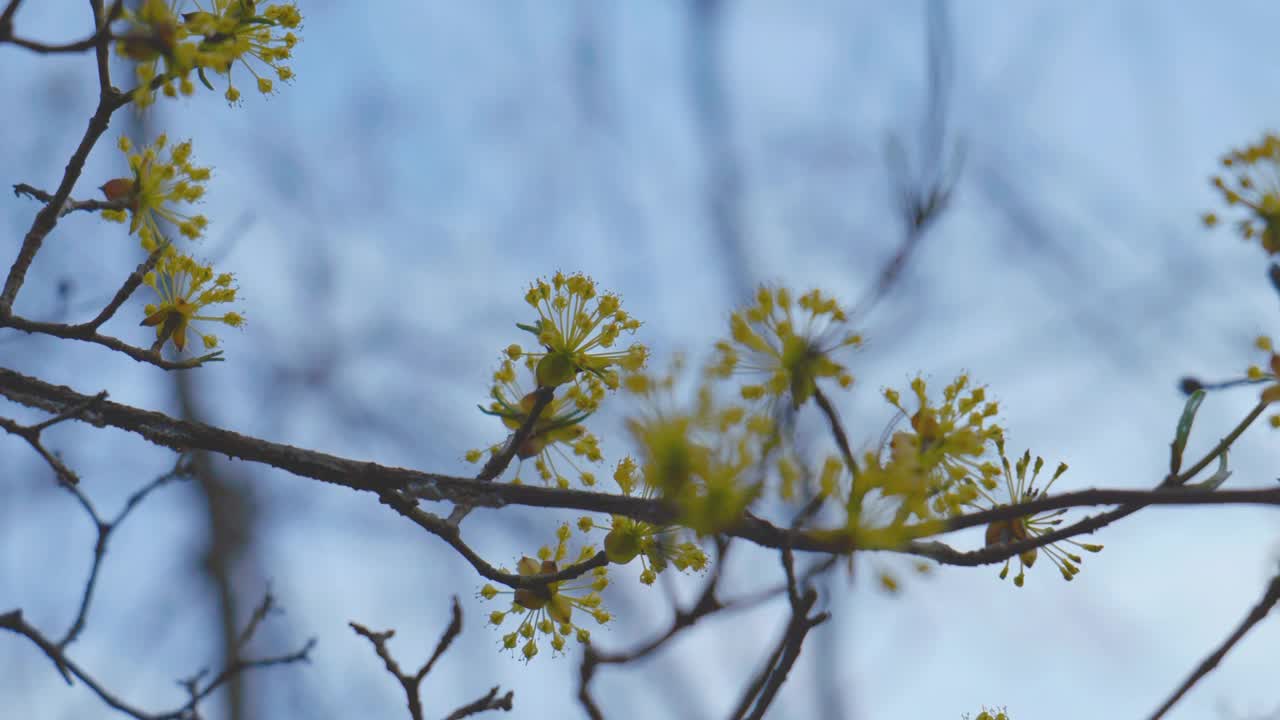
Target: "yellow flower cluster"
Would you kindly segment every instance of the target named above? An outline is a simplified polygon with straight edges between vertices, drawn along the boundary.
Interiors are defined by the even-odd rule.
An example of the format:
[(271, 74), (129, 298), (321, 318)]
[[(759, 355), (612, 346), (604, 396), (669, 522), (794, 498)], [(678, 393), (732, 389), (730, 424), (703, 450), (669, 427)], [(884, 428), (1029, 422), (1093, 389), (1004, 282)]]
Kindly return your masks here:
[[(562, 488), (570, 486), (569, 480), (557, 465), (556, 456), (573, 468), (583, 485), (590, 486), (595, 484), (594, 474), (577, 467), (574, 457), (596, 464), (602, 459), (597, 438), (581, 424), (592, 413), (579, 406), (570, 394), (552, 399), (539, 415), (528, 438), (515, 452), (519, 461), (536, 457), (535, 468), (544, 485), (553, 483)], [(532, 390), (526, 390), (519, 381), (516, 363), (504, 358), (499, 369), (494, 372), (490, 406), (480, 408), (483, 413), (500, 418), (508, 429), (514, 431), (525, 423), (534, 405), (535, 395)], [(470, 462), (479, 462), (484, 454), (481, 450), (470, 450), (465, 458)], [(505, 443), (492, 444), (487, 450), (490, 455), (499, 453)], [(532, 371), (526, 363), (522, 368), (531, 375)], [(513, 482), (520, 483), (519, 468)], [(572, 452), (572, 456), (566, 453), (564, 447)]]
[[(682, 530), (679, 526), (657, 525), (614, 514), (606, 526), (599, 525), (588, 515), (579, 519), (578, 528), (585, 533), (594, 529), (607, 531), (603, 546), (610, 562), (625, 565), (640, 557), (642, 570), (639, 578), (642, 584), (652, 585), (660, 572), (673, 565), (678, 571), (692, 570), (699, 573), (707, 567), (708, 559), (705, 553), (696, 543), (678, 540)], [(655, 488), (637, 478), (640, 469), (629, 455), (618, 463), (613, 477), (624, 495), (631, 496), (639, 485), (642, 497), (651, 498), (657, 495)]]
[[(994, 509), (1006, 505), (1016, 505), (1045, 497), (1053, 483), (1068, 470), (1066, 463), (1060, 463), (1044, 487), (1036, 488), (1036, 481), (1044, 466), (1043, 458), (1037, 456), (1033, 462), (1028, 450), (1012, 466), (1005, 454), (1003, 438), (997, 442), (1003, 471), (1005, 499), (1000, 498), (986, 485), (975, 485), (978, 496), (966, 504), (979, 511)], [(1020, 541), (1044, 535), (1060, 525), (1067, 509), (1058, 509), (1028, 516), (992, 522), (986, 527), (985, 540), (987, 546)], [(1082, 557), (1065, 546), (1071, 546), (1090, 552), (1099, 552), (1102, 545), (1081, 543), (1071, 539), (1041, 546), (1065, 580), (1071, 581), (1079, 571)], [(1025, 570), (1033, 566), (1039, 555), (1039, 549), (1033, 548), (1019, 554), (1019, 570), (1013, 581), (1017, 587), (1024, 586)], [(999, 575), (1002, 580), (1008, 575), (1011, 562), (1006, 561)]]
[[(592, 569), (589, 574), (577, 579), (550, 583), (543, 589), (520, 589), (513, 591), (500, 591), (489, 583), (482, 587), (479, 595), (488, 601), (501, 594), (513, 594), (513, 602), (509, 610), (490, 612), (489, 623), (500, 627), (510, 614), (522, 617), (515, 631), (502, 636), (503, 649), (515, 651), (518, 646), (521, 654), (527, 662), (539, 653), (538, 640), (547, 637), (555, 653), (563, 653), (568, 637), (573, 636), (580, 644), (590, 642), (590, 631), (575, 622), (575, 611), (590, 616), (597, 624), (606, 624), (612, 617), (602, 606), (601, 593), (609, 583), (606, 566)], [(553, 548), (545, 546), (539, 549), (537, 558), (523, 556), (517, 564), (518, 574), (525, 577), (558, 572), (558, 565), (568, 555), (567, 546), (571, 533), (569, 525), (561, 525), (557, 531), (557, 545)], [(595, 555), (596, 551), (592, 546), (583, 546), (574, 563), (581, 563)]]
[(998, 403), (986, 401), (985, 387), (971, 387), (968, 375), (962, 374), (944, 388), (941, 401), (938, 405), (929, 399), (926, 381), (918, 376), (909, 384), (916, 400), (914, 410), (905, 406), (898, 391), (891, 388), (884, 391), (885, 399), (910, 421), (908, 429), (893, 432), (888, 442), (888, 452), (867, 452), (850, 506), (850, 521), (858, 520), (864, 499), (872, 490), (899, 503), (894, 521), (900, 523), (913, 517), (924, 521), (957, 514), (966, 501), (973, 499), (974, 486), (993, 488), (999, 469), (989, 458), (990, 445), (1004, 437), (1002, 428), (990, 420), (998, 413)]
[(156, 291), (160, 302), (146, 305), (143, 325), (156, 328), (157, 348), (170, 340), (180, 352), (185, 349), (189, 331), (194, 331), (200, 338), (205, 348), (212, 349), (218, 346), (218, 339), (215, 335), (198, 331), (190, 326), (193, 321), (221, 323), (231, 327), (240, 327), (243, 322), (242, 316), (235, 312), (226, 312), (220, 315), (200, 314), (208, 306), (234, 302), (237, 292), (232, 274), (226, 273), (215, 275), (210, 267), (168, 248), (160, 257), (154, 270), (146, 274), (143, 282)]
[[(1212, 176), (1212, 184), (1218, 189), (1229, 206), (1241, 205), (1248, 209), (1248, 215), (1237, 223), (1238, 230), (1245, 240), (1257, 238), (1265, 251), (1270, 255), (1280, 254), (1280, 136), (1269, 132), (1258, 143), (1231, 151), (1221, 159), (1221, 165), (1235, 177)], [(1207, 226), (1214, 226), (1220, 221), (1216, 213), (1206, 213), (1201, 217)]]
[(848, 317), (835, 300), (814, 289), (794, 300), (788, 289), (762, 286), (757, 289), (754, 304), (731, 315), (731, 339), (716, 342), (717, 359), (709, 371), (715, 376), (725, 378), (736, 372), (762, 376), (762, 382), (743, 385), (740, 391), (744, 400), (789, 397), (792, 407), (797, 409), (815, 393), (818, 379), (833, 378), (842, 387), (850, 387), (854, 377), (831, 355), (839, 349), (862, 345), (862, 336), (847, 329)]
[(133, 153), (133, 145), (127, 137), (121, 137), (117, 146), (127, 157), (133, 177), (111, 179), (100, 188), (108, 200), (123, 202), (129, 210), (103, 210), (103, 216), (112, 221), (123, 222), (130, 216), (130, 234), (137, 234), (144, 249), (151, 253), (164, 242), (164, 236), (157, 218), (170, 222), (185, 237), (198, 240), (209, 223), (204, 215), (187, 213), (176, 208), (179, 203), (190, 204), (200, 200), (204, 193), (204, 184), (210, 177), (210, 168), (196, 166), (191, 162), (192, 144), (190, 140), (169, 147), (168, 160), (162, 160), (160, 154), (168, 144), (167, 136), (161, 133), (152, 145)]
[(526, 302), (538, 312), (536, 324), (519, 326), (535, 335), (540, 348), (532, 351), (513, 346), (507, 352), (514, 357), (525, 355), (534, 365), (536, 380), (540, 386), (557, 387), (573, 382), (585, 373), (594, 376), (612, 390), (618, 386), (617, 368), (630, 371), (640, 370), (647, 358), (647, 349), (636, 342), (623, 351), (613, 348), (623, 332), (634, 334), (641, 324), (622, 309), (620, 297), (611, 293), (599, 293), (593, 280), (579, 272), (568, 276), (558, 271), (550, 281), (540, 280), (534, 283), (525, 295)]
[(194, 12), (179, 12), (180, 0), (144, 0), (136, 10), (126, 10), (122, 18), (128, 28), (118, 35), (117, 53), (135, 61), (139, 85), (133, 98), (141, 108), (153, 103), (157, 85), (167, 97), (192, 94), (195, 88), (190, 76), (194, 71), (206, 86), (212, 88), (204, 73), (207, 69), (225, 77), (227, 85), (224, 96), (231, 104), (239, 100), (240, 92), (231, 79), (232, 68), (239, 63), (254, 77), (259, 91), (266, 95), (274, 90), (274, 79), (264, 76), (255, 65), (269, 69), (280, 82), (295, 77), (290, 67), (285, 65), (298, 41), (294, 31), (301, 25), (301, 15), (293, 3), (273, 4), (260, 9), (256, 0), (212, 0), (208, 8), (196, 1)]
[[(208, 350), (218, 345), (217, 335), (196, 331), (191, 326), (192, 321), (218, 322), (231, 327), (241, 327), (244, 318), (236, 311), (215, 315), (200, 314), (206, 306), (234, 302), (237, 292), (230, 273), (215, 274), (211, 267), (177, 251), (169, 242), (160, 224), (161, 220), (177, 228), (179, 234), (190, 239), (199, 239), (209, 223), (203, 214), (189, 214), (178, 206), (198, 202), (204, 195), (204, 184), (211, 177), (209, 168), (196, 166), (191, 162), (192, 146), (190, 140), (170, 146), (166, 135), (160, 134), (152, 144), (137, 152), (127, 137), (121, 137), (117, 146), (127, 157), (132, 176), (111, 179), (100, 188), (107, 199), (124, 205), (126, 209), (103, 209), (105, 219), (122, 223), (128, 220), (130, 233), (137, 235), (144, 251), (160, 254), (153, 269), (144, 276), (144, 283), (158, 294), (158, 302), (147, 305), (142, 325), (155, 328), (157, 351), (168, 341), (180, 352), (185, 350), (189, 331), (194, 331)], [(167, 160), (161, 154), (167, 149)]]
[(677, 360), (673, 371), (660, 378), (639, 372), (626, 377), (624, 388), (642, 402), (642, 410), (625, 422), (639, 452), (642, 481), (657, 494), (675, 503), (680, 510), (679, 523), (703, 535), (717, 532), (735, 524), (761, 491), (763, 478), (751, 478), (749, 472), (763, 461), (776, 436), (775, 423), (766, 415), (749, 413), (745, 407), (717, 402), (711, 387), (704, 385), (697, 389), (695, 403), (688, 408), (674, 400), (674, 385), (681, 366)]
[[(1270, 337), (1264, 335), (1258, 337), (1255, 342), (1256, 348), (1269, 354), (1266, 370), (1257, 365), (1250, 366), (1247, 373), (1249, 379), (1260, 382), (1271, 381), (1261, 392), (1261, 401), (1267, 403), (1274, 403), (1280, 400), (1280, 357)], [(1274, 428), (1280, 428), (1280, 412), (1270, 416), (1269, 423)]]
[[(535, 323), (516, 325), (537, 337), (538, 348), (529, 350), (516, 343), (505, 348), (499, 369), (494, 373), (489, 405), (480, 411), (500, 418), (509, 431), (523, 427), (534, 407), (537, 388), (550, 388), (556, 394), (539, 415), (528, 438), (515, 452), (520, 460), (536, 457), (535, 467), (542, 482), (567, 488), (570, 480), (558, 467), (557, 456), (577, 473), (579, 481), (588, 487), (595, 484), (594, 474), (577, 466), (575, 458), (598, 464), (603, 458), (596, 437), (581, 424), (598, 409), (608, 391), (619, 387), (618, 369), (639, 370), (647, 356), (647, 350), (637, 342), (625, 350), (612, 349), (622, 332), (633, 333), (641, 324), (622, 310), (618, 295), (598, 292), (594, 281), (582, 274), (556, 273), (550, 281), (539, 280), (526, 292), (525, 300), (539, 313)], [(470, 462), (479, 462), (485, 452), (471, 449), (465, 457)], [(491, 455), (501, 452), (504, 442), (487, 447)], [(527, 374), (527, 384), (519, 379)], [(518, 468), (514, 482), (520, 481)]]

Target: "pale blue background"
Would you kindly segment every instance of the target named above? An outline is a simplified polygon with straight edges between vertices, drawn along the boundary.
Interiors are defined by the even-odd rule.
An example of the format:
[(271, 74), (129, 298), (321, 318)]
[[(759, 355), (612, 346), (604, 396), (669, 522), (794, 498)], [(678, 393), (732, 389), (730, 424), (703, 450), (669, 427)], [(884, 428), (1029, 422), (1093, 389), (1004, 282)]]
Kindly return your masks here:
[[(228, 362), (195, 372), (201, 410), (218, 426), (381, 463), (463, 474), (463, 452), (502, 437), (496, 422), (477, 413), (498, 349), (519, 338), (524, 284), (538, 275), (582, 269), (622, 295), (660, 358), (675, 348), (697, 352), (722, 329), (736, 293), (708, 224), (704, 147), (690, 103), (690, 14), (684, 1), (306, 2), (294, 84), (263, 100), (241, 73), (245, 102), (230, 110), (217, 94), (158, 104), (148, 123), (194, 141), (196, 160), (216, 168), (203, 209), (214, 223), (197, 251), (240, 278), (247, 328), (224, 334)], [(938, 387), (966, 368), (1000, 401), (1011, 444), (1072, 465), (1057, 487), (1150, 487), (1163, 475), (1184, 373), (1224, 379), (1254, 362), (1253, 335), (1279, 330), (1259, 248), (1198, 227), (1198, 212), (1217, 205), (1206, 179), (1225, 149), (1258, 139), (1280, 116), (1274, 37), (1280, 14), (1272, 3), (947, 3), (955, 49), (948, 139), (964, 143), (965, 163), (952, 208), (932, 230), (892, 296), (865, 320), (869, 346), (851, 361), (860, 387), (840, 405), (860, 444), (875, 441), (888, 418), (877, 391), (923, 371)], [(1278, 561), (1274, 509), (1150, 509), (1096, 535), (1107, 546), (1070, 585), (1038, 565), (1021, 591), (994, 578), (998, 568), (941, 569), (888, 598), (864, 578), (833, 583), (835, 621), (820, 629), (778, 701), (776, 717), (818, 717), (832, 686), (852, 718), (957, 718), (984, 705), (1007, 705), (1014, 718), (1146, 717), (1255, 603)], [(821, 286), (852, 303), (900, 239), (884, 146), (892, 133), (917, 157), (925, 93), (925, 4), (727, 1), (722, 54), (732, 146), (742, 172), (742, 250), (755, 279)], [(256, 545), (238, 572), (245, 606), (270, 582), (287, 612), (254, 647), (266, 653), (320, 637), (312, 665), (255, 674), (248, 684), (262, 717), (405, 717), (400, 691), (346, 620), (398, 630), (392, 649), (408, 667), (427, 657), (446, 619), (449, 593), (462, 595), (468, 624), (455, 648), (424, 686), (430, 716), (441, 716), (496, 684), (516, 691), (516, 717), (576, 717), (577, 655), (523, 664), (498, 652), (474, 571), (442, 544), (363, 495), (240, 463), (225, 464), (258, 500)], [(190, 486), (157, 493), (115, 537), (88, 630), (72, 655), (128, 700), (157, 711), (182, 701), (173, 679), (215, 662), (213, 598), (198, 569), (205, 529)], [(91, 549), (92, 529), (20, 439), (0, 439), (0, 612), (20, 605), (35, 624), (57, 634), (72, 614)], [(705, 623), (647, 664), (601, 671), (594, 687), (608, 717), (723, 717), (781, 629), (786, 608), (780, 603)], [(92, 110), (95, 80), (91, 56), (47, 57), (0, 45), (0, 182), (53, 187)], [(48, 238), (16, 307), (34, 319), (59, 316), (55, 284), (67, 280), (72, 320), (99, 308), (138, 258), (122, 228), (73, 214)], [(0, 364), (146, 408), (175, 412), (173, 377), (100, 348), (0, 332)], [(1177, 719), (1276, 717), (1280, 619), (1263, 623), (1168, 716)], [(173, 458), (126, 433), (65, 425), (49, 436), (106, 513)], [(110, 716), (85, 688), (67, 689), (34, 647), (10, 635), (0, 639), (0, 717)], [(485, 556), (509, 564), (529, 546), (550, 539), (554, 523), (541, 514), (476, 512), (464, 529)], [(630, 647), (666, 624), (665, 595), (619, 574), (614, 625), (595, 634), (608, 649)], [(86, 2), (28, 0), (17, 17), (18, 32), (53, 42), (86, 34)], [(1278, 436), (1259, 425), (1234, 450), (1232, 488), (1275, 483)], [(1249, 388), (1207, 400), (1191, 448), (1202, 452), (1254, 403)], [(124, 170), (113, 140), (130, 125), (126, 109), (90, 158), (76, 198)], [(0, 203), (0, 250), (12, 256), (37, 204), (5, 194)], [(777, 581), (772, 554), (740, 552), (729, 588), (745, 591)], [(628, 450), (615, 412), (595, 423), (611, 458)], [(134, 303), (107, 330), (142, 344)], [(865, 557), (860, 568), (907, 569), (900, 557)], [(973, 532), (953, 539), (967, 549), (982, 540)], [(5, 403), (7, 417), (38, 417)]]

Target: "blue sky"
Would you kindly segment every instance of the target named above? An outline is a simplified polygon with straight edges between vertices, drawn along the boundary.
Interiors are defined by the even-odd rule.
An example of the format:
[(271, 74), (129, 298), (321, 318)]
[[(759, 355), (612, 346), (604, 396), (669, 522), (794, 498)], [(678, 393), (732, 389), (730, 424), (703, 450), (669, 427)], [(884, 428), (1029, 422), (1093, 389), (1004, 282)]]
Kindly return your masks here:
[[(707, 221), (706, 149), (690, 101), (689, 13), (681, 2), (301, 2), (306, 20), (290, 86), (230, 109), (215, 93), (157, 105), (147, 125), (194, 140), (196, 160), (216, 170), (202, 210), (214, 223), (198, 251), (239, 276), (248, 327), (225, 335), (228, 362), (194, 373), (200, 407), (212, 423), (276, 440), (394, 465), (461, 474), (465, 450), (499, 440), (501, 429), (476, 411), (500, 348), (517, 339), (526, 283), (556, 270), (583, 270), (622, 296), (656, 352), (700, 351), (723, 330), (735, 293)], [(1185, 373), (1227, 378), (1258, 359), (1249, 346), (1257, 332), (1277, 330), (1259, 249), (1197, 225), (1198, 212), (1216, 205), (1206, 180), (1224, 150), (1255, 140), (1276, 124), (1273, 36), (1280, 12), (1270, 3), (948, 4), (955, 52), (947, 139), (964, 147), (955, 199), (887, 300), (864, 319), (869, 344), (852, 362), (860, 385), (840, 406), (859, 443), (873, 441), (889, 418), (877, 391), (921, 372), (939, 387), (966, 368), (1000, 401), (1011, 444), (1072, 465), (1057, 487), (1151, 487), (1161, 478)], [(818, 713), (819, 658), (830, 658), (851, 716), (957, 718), (984, 705), (1007, 705), (1015, 719), (1146, 716), (1255, 603), (1278, 561), (1275, 512), (1246, 508), (1148, 510), (1096, 534), (1105, 547), (1070, 585), (1038, 565), (1022, 590), (995, 579), (997, 568), (939, 569), (890, 598), (862, 578), (834, 583), (834, 614), (779, 699), (779, 717)], [(884, 148), (896, 136), (914, 155), (925, 105), (924, 4), (727, 2), (722, 55), (730, 145), (742, 176), (740, 247), (755, 280), (822, 287), (853, 303), (900, 238)], [(256, 547), (242, 574), (245, 603), (268, 581), (288, 611), (267, 647), (320, 637), (311, 666), (253, 677), (250, 685), (269, 715), (396, 716), (400, 692), (346, 620), (398, 629), (394, 646), (411, 665), (435, 643), (453, 592), (463, 598), (467, 630), (425, 689), (437, 716), (497, 684), (516, 690), (517, 718), (575, 714), (576, 656), (522, 664), (498, 652), (472, 568), (366, 496), (230, 462), (258, 505)], [(136, 701), (158, 708), (180, 699), (172, 679), (210, 661), (212, 604), (194, 566), (203, 537), (193, 491), (179, 488), (154, 496), (117, 538), (78, 660)], [(19, 439), (0, 439), (0, 466), (24, 469), (25, 479), (0, 481), (0, 610), (22, 605), (34, 621), (58, 628), (71, 614), (92, 531)], [(722, 717), (780, 629), (786, 609), (779, 603), (709, 623), (649, 663), (600, 675), (596, 688), (609, 717)], [(52, 187), (93, 106), (91, 57), (42, 57), (0, 45), (2, 181)], [(56, 283), (69, 282), (71, 313), (90, 313), (138, 260), (121, 227), (70, 215), (49, 238), (17, 306), (32, 318), (57, 311)], [(176, 411), (172, 378), (101, 349), (37, 338), (0, 336), (0, 363), (148, 409)], [(1274, 653), (1280, 634), (1274, 619), (1260, 625), (1169, 717), (1241, 717), (1276, 711)], [(119, 432), (64, 426), (53, 438), (107, 510), (173, 458)], [(24, 716), (76, 716), (99, 710), (84, 688), (67, 690), (28, 645), (0, 642), (0, 696), (15, 696)], [(485, 556), (506, 563), (550, 537), (555, 522), (535, 513), (475, 513), (466, 531)], [(662, 591), (621, 580), (614, 626), (597, 635), (607, 648), (631, 647), (665, 623)], [(16, 27), (30, 37), (69, 39), (85, 33), (83, 2), (26, 2)], [(1276, 437), (1258, 426), (1232, 452), (1233, 487), (1262, 487), (1276, 480)], [(1255, 401), (1246, 390), (1210, 397), (1199, 416), (1191, 451), (1209, 448)], [(742, 552), (730, 587), (744, 591), (777, 581), (772, 555)], [(123, 157), (106, 141), (91, 156), (76, 197), (123, 171)], [(0, 216), (12, 252), (37, 206), (6, 195)], [(607, 454), (627, 452), (620, 408), (597, 419)], [(109, 330), (142, 343), (135, 324), (120, 318)], [(905, 569), (909, 562), (886, 556), (863, 566)], [(128, 127), (126, 110), (113, 123), (110, 140)], [(976, 533), (953, 538), (966, 549), (982, 542)]]

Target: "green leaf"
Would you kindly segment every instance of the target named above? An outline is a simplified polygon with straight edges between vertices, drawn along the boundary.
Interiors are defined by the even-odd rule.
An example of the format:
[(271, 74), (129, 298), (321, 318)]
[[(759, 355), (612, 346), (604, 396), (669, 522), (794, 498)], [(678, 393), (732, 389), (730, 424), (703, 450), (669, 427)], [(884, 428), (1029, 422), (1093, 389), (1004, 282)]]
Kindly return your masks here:
[(1216, 472), (1210, 477), (1203, 482), (1187, 485), (1187, 487), (1199, 487), (1211, 490), (1215, 490), (1224, 482), (1229, 478), (1232, 473), (1228, 468), (1228, 452), (1225, 448), (1219, 458), (1219, 466)]
[(1170, 472), (1175, 475), (1181, 467), (1182, 458), (1195, 416), (1206, 394), (1204, 389), (1198, 389), (1191, 393), (1187, 400), (1177, 426), (1175, 436), (1171, 448)]

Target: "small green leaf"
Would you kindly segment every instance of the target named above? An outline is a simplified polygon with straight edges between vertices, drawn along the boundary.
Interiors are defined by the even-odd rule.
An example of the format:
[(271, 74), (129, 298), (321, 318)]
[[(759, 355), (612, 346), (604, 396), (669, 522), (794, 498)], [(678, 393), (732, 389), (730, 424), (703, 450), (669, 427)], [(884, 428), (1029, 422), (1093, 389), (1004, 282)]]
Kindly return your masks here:
[(1176, 474), (1181, 466), (1182, 458), (1195, 416), (1206, 394), (1203, 389), (1198, 389), (1191, 393), (1187, 400), (1177, 426), (1175, 437), (1171, 447), (1170, 474)]
[(1216, 472), (1210, 477), (1203, 482), (1190, 484), (1185, 487), (1193, 487), (1204, 488), (1210, 490), (1215, 490), (1227, 480), (1233, 472), (1227, 468), (1228, 460), (1228, 451), (1224, 449), (1222, 453), (1219, 457), (1219, 466)]

